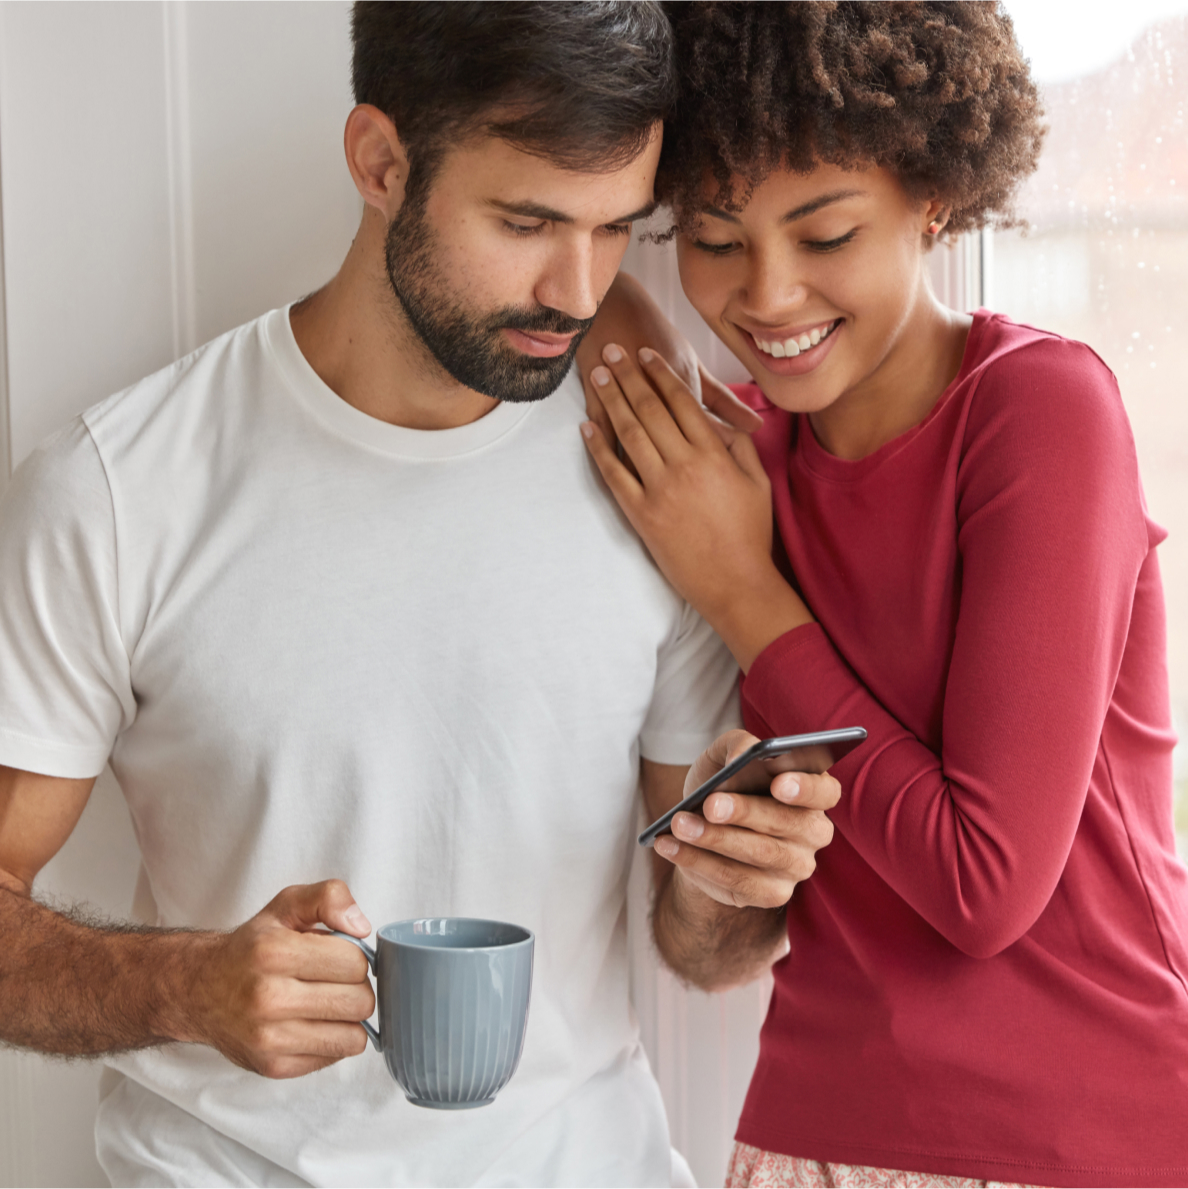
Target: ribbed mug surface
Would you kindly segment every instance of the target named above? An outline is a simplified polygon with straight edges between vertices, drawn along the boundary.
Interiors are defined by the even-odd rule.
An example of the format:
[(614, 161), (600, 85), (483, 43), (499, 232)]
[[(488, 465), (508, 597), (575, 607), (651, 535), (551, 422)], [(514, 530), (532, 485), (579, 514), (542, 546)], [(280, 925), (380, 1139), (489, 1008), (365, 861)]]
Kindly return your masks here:
[(385, 1058), (391, 1073), (414, 1104), (442, 1109), (464, 1109), (488, 1104), (508, 1082), (519, 1064), (525, 1038), (533, 964), (533, 934), (520, 926), (468, 918), (428, 918), (386, 926), (379, 931), (377, 944), (380, 1028)]

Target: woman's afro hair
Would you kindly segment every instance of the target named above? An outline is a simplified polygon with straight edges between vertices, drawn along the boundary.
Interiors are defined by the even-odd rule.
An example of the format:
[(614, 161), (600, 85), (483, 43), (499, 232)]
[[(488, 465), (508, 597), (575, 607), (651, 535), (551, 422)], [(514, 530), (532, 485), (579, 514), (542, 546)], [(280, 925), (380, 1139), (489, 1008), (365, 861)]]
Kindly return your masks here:
[(784, 166), (803, 174), (822, 162), (849, 168), (881, 166), (892, 170), (910, 194), (942, 200), (948, 209), (947, 235), (982, 227), (1019, 225), (1012, 204), (1019, 183), (1035, 169), (1044, 132), (1040, 99), (1008, 18), (996, 0), (943, 2), (863, 2), (859, 0), (760, 3), (697, 0), (664, 5), (674, 29), (681, 92), (667, 126), (657, 182), (657, 196), (673, 208), (678, 228), (690, 225), (704, 202), (707, 176), (718, 184), (709, 201), (725, 209), (739, 210), (752, 190), (771, 170)]

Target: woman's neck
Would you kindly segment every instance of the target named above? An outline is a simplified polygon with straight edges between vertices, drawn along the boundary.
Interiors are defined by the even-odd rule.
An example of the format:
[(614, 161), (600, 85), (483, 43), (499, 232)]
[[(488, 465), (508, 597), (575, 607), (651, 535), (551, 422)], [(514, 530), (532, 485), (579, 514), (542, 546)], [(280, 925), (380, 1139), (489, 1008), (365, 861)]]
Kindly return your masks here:
[(924, 420), (960, 370), (972, 318), (943, 306), (923, 283), (912, 314), (875, 370), (823, 410), (809, 414), (814, 434), (823, 448), (841, 459), (858, 459), (869, 455)]

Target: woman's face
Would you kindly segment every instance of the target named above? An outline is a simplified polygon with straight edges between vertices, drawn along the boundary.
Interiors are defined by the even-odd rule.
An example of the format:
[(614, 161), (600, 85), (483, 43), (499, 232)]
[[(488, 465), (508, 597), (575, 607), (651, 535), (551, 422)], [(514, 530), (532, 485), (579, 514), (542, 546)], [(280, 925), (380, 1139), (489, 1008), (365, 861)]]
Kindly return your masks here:
[(677, 239), (681, 284), (694, 307), (746, 366), (768, 398), (778, 407), (803, 413), (823, 410), (848, 393), (876, 396), (881, 378), (896, 372), (895, 359), (912, 356), (913, 331), (923, 335), (931, 299), (923, 279), (923, 237), (940, 204), (910, 198), (891, 172), (881, 168), (849, 170), (823, 164), (806, 175), (781, 170), (768, 176), (737, 215), (708, 207), (693, 230)]

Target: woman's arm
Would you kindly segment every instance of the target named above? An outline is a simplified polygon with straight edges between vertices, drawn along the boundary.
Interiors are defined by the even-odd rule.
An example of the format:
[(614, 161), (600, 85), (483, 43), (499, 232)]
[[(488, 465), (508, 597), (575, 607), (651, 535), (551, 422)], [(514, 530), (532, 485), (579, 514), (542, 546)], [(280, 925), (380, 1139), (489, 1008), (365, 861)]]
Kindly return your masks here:
[[(1068, 861), (1099, 755), (1103, 726), (1128, 642), (1135, 600), (1158, 598), (1132, 438), (1111, 376), (1086, 348), (1055, 341), (1017, 353), (980, 384), (965, 436), (954, 525), (961, 559), (960, 610), (944, 694), (942, 756), (923, 744), (857, 677), (818, 624), (792, 622), (780, 632), (781, 615), (795, 620), (795, 605), (764, 571), (747, 458), (731, 472), (698, 425), (688, 395), (646, 393), (626, 375), (626, 361), (603, 386), (619, 436), (641, 477), (631, 477), (593, 431), (586, 440), (612, 491), (674, 584), (723, 636), (748, 673), (742, 690), (751, 730), (775, 735), (860, 721), (869, 733), (868, 743), (834, 768), (846, 791), (831, 819), (879, 876), (950, 942), (972, 956), (990, 957), (1025, 935), (1049, 903)], [(746, 611), (761, 627), (745, 638), (735, 618), (752, 597), (730, 599), (731, 590), (760, 590), (762, 603)], [(1162, 641), (1138, 640), (1151, 681), (1162, 679)]]

